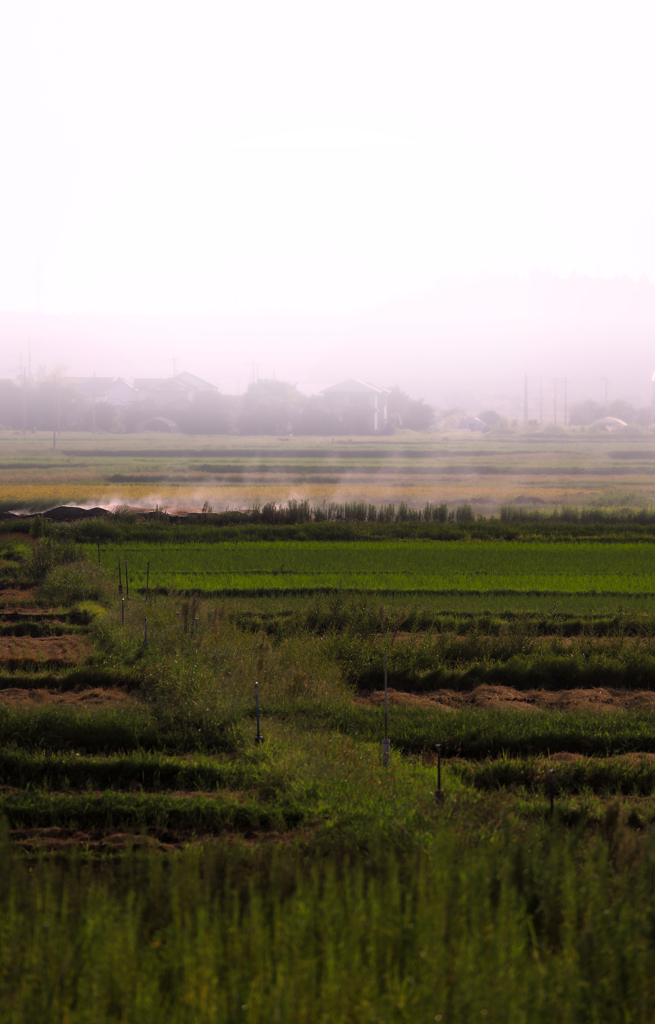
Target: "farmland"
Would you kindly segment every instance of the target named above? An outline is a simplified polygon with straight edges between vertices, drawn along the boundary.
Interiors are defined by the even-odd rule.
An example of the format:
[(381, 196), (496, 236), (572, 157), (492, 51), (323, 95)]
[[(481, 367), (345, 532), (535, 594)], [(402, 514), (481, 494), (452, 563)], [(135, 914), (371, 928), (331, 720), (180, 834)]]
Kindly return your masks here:
[(427, 502), (471, 503), (477, 513), (496, 513), (501, 504), (521, 500), (524, 504), (630, 506), (651, 505), (655, 499), (653, 439), (648, 432), (593, 436), (579, 430), (488, 435), (400, 433), (388, 438), (278, 438), (157, 436), (61, 434), (54, 449), (51, 435), (0, 432), (0, 510), (50, 507), (60, 503), (87, 504), (203, 505), (206, 500), (217, 510), (299, 498), (318, 505), (325, 501), (405, 502), (418, 509)]
[[(614, 517), (424, 523), (314, 523), (274, 526), (208, 516), (189, 526), (122, 515), (70, 524), (9, 520), (0, 543), (0, 810), (5, 822), (0, 889), (0, 991), (11, 1020), (440, 1021), (652, 1021), (655, 795), (655, 525), (619, 511)], [(384, 665), (387, 669), (390, 764), (382, 766)], [(264, 742), (256, 744), (255, 679)], [(438, 791), (436, 743), (440, 743), (442, 792)]]

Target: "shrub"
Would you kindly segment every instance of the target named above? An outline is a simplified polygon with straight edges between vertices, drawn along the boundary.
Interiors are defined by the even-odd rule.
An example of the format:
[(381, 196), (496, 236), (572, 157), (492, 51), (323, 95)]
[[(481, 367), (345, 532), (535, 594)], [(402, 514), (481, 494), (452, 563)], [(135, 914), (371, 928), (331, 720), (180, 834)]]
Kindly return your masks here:
[(41, 593), (44, 598), (60, 605), (67, 605), (86, 600), (98, 600), (106, 589), (107, 585), (100, 567), (91, 563), (78, 561), (53, 565), (47, 572), (41, 588)]

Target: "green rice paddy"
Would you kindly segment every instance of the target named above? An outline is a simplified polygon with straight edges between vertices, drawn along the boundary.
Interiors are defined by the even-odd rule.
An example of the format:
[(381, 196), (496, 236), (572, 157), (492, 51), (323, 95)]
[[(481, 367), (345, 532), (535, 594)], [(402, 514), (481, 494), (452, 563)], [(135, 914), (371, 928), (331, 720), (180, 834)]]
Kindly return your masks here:
[[(149, 587), (169, 590), (219, 593), (336, 590), (391, 592), (580, 595), (655, 595), (655, 547), (636, 544), (501, 542), (496, 541), (438, 542), (416, 540), (383, 542), (228, 542), (212, 544), (158, 545), (101, 545), (101, 563), (118, 578), (118, 560), (128, 563), (129, 583), (136, 591), (146, 587), (147, 568), (150, 564)], [(91, 559), (98, 553), (88, 544), (84, 547)]]

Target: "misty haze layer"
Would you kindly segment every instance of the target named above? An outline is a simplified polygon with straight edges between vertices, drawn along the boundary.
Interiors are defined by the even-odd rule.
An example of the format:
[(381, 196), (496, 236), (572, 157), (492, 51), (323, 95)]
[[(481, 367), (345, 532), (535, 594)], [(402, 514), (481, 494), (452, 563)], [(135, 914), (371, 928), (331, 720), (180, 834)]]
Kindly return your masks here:
[(243, 393), (254, 375), (295, 381), (303, 391), (314, 394), (345, 376), (394, 384), (441, 407), (458, 406), (473, 413), (488, 405), (523, 414), (524, 374), (529, 376), (530, 417), (536, 416), (540, 376), (545, 409), (552, 406), (552, 378), (567, 377), (571, 402), (587, 398), (604, 401), (606, 376), (610, 403), (620, 397), (639, 407), (651, 403), (651, 375), (655, 366), (655, 286), (646, 280), (570, 278), (534, 274), (527, 278), (507, 277), (446, 279), (426, 291), (355, 314), (237, 314), (218, 316), (120, 316), (116, 314), (38, 314), (17, 312), (0, 314), (0, 333), (6, 342), (2, 350), (0, 375), (15, 379), (30, 357), (32, 374), (64, 366), (72, 376), (171, 376), (174, 367), (198, 374), (229, 394)]
[(167, 375), (176, 365), (214, 381), (227, 393), (241, 393), (254, 374), (290, 379), (311, 392), (347, 376), (393, 383), (429, 401), (469, 408), (522, 401), (523, 376), (569, 378), (572, 398), (598, 398), (606, 376), (611, 396), (643, 405), (649, 400), (655, 301), (643, 274), (655, 274), (651, 101), (655, 91), (650, 5), (637, 1), (600, 5), (584, 0), (526, 4), (516, 1), (383, 5), (357, 0), (321, 7), (292, 0), (184, 7), (146, 0), (100, 5), (64, 0), (55, 6), (30, 0), (4, 8), (0, 24), (0, 311), (0, 376), (15, 378), (25, 364), (84, 375)]

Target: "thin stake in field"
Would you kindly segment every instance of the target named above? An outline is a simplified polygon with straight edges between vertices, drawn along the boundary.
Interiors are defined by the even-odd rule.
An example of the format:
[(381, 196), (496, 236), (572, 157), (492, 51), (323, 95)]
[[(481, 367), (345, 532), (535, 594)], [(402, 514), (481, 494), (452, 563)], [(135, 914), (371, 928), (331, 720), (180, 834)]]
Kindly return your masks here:
[(554, 770), (551, 768), (549, 771), (549, 779), (550, 801), (550, 811), (551, 817), (554, 813), (554, 799), (555, 787)]
[(259, 711), (258, 688), (258, 683), (256, 680), (255, 685), (255, 694), (256, 712), (257, 730), (257, 734), (255, 738), (255, 743), (260, 744), (264, 742), (264, 739), (260, 731), (260, 715)]
[(444, 795), (441, 788), (441, 743), (436, 743), (437, 757), (437, 790), (434, 795), (436, 804), (443, 803)]
[(118, 558), (119, 580), (118, 588), (119, 596), (122, 596), (123, 592), (121, 562), (120, 555)]
[(388, 766), (390, 762), (390, 742), (388, 734), (388, 686), (387, 663), (387, 653), (385, 650), (384, 657), (384, 728), (383, 751), (383, 766)]
[(198, 630), (198, 628), (199, 618), (197, 617), (196, 616), (194, 620), (195, 624), (195, 633), (197, 636)]

